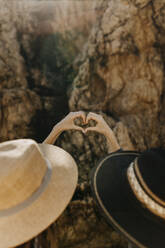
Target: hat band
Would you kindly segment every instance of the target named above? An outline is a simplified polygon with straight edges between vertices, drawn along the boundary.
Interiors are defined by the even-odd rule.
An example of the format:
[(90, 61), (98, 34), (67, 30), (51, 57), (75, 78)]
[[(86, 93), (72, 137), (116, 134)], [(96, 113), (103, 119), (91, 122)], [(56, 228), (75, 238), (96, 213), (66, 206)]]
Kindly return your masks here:
[(52, 168), (51, 164), (47, 158), (45, 158), (45, 161), (47, 166), (47, 170), (44, 176), (40, 186), (31, 196), (22, 202), (13, 207), (7, 209), (1, 210), (0, 211), (0, 217), (7, 217), (17, 213), (26, 208), (30, 205), (36, 200), (37, 200), (42, 193), (43, 193), (50, 181), (50, 180), (52, 173)]
[(165, 208), (160, 205), (156, 202), (149, 196), (145, 193), (143, 189), (139, 183), (136, 177), (133, 166), (135, 166), (134, 165), (133, 161), (128, 168), (127, 171), (127, 177), (131, 188), (134, 194), (139, 201), (150, 211), (156, 215), (164, 219), (165, 219)]
[(138, 166), (137, 159), (135, 159), (134, 166), (135, 173), (137, 176), (138, 180), (142, 186), (145, 192), (150, 196), (151, 196), (152, 199), (162, 206), (165, 207), (165, 202), (155, 195), (149, 188), (143, 179), (142, 175), (141, 174)]

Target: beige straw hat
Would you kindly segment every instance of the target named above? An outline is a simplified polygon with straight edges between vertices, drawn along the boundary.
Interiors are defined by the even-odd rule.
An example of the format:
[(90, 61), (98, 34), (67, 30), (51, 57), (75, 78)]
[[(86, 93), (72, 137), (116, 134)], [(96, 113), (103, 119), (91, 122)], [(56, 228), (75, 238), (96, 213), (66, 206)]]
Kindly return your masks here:
[(78, 175), (76, 163), (70, 155), (62, 149), (52, 145), (46, 144), (38, 144), (34, 141), (30, 139), (21, 139), (17, 140), (9, 141), (0, 144), (0, 248), (5, 248), (14, 247), (25, 242), (34, 237), (46, 228), (60, 216), (73, 196), (74, 191), (76, 187)]

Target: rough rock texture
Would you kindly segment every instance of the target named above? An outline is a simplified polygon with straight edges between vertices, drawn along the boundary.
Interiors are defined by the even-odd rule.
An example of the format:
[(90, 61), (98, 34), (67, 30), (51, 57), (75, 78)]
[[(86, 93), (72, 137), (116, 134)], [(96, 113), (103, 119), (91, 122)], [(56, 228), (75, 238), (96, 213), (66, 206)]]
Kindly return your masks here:
[[(62, 2), (50, 1), (0, 1), (1, 6), (0, 15), (0, 97), (0, 126), (1, 130), (0, 141), (17, 138), (28, 137), (34, 138), (41, 143), (56, 122), (57, 122), (69, 111), (68, 106), (68, 98), (66, 93), (66, 89), (72, 82), (77, 69), (73, 70), (73, 60), (80, 50), (87, 36), (95, 18), (95, 14), (88, 16), (86, 10), (90, 10), (92, 6), (88, 2), (72, 4), (69, 8), (66, 0), (63, 8)], [(77, 17), (79, 18), (81, 26), (79, 32), (85, 29), (85, 33), (78, 35)], [(83, 6), (84, 11), (79, 12)], [(72, 13), (72, 18), (68, 18)], [(71, 10), (75, 12), (73, 15)], [(76, 9), (78, 12), (76, 16)]]
[[(107, 122), (114, 131), (121, 147), (125, 149), (131, 149), (143, 150), (149, 147), (165, 146), (165, 115), (164, 72), (165, 54), (164, 50), (165, 40), (165, 0), (102, 0), (97, 3), (99, 14), (97, 22), (81, 55), (77, 58), (75, 67), (78, 72), (73, 84), (68, 90), (69, 106), (71, 111), (83, 110), (87, 112), (92, 111), (102, 114)], [(66, 94), (61, 91), (68, 88), (53, 82), (59, 82), (65, 80), (71, 82), (75, 75), (66, 70), (71, 77), (71, 81), (68, 77), (64, 78), (60, 75), (67, 74), (60, 70), (64, 62), (58, 58), (63, 58), (68, 64), (69, 53), (62, 53), (54, 39), (50, 39), (51, 27), (46, 16), (43, 23), (39, 25), (38, 16), (32, 17), (27, 10), (23, 18), (11, 11), (14, 7), (7, 1), (2, 3), (6, 12), (0, 13), (1, 34), (0, 43), (0, 104), (1, 141), (8, 139), (24, 137), (33, 137), (37, 140), (42, 140), (52, 125), (64, 115), (68, 104)], [(79, 183), (72, 201), (61, 217), (49, 228), (37, 238), (20, 247), (27, 248), (107, 248), (120, 248), (128, 246), (126, 241), (109, 227), (102, 219), (91, 197), (89, 185), (89, 176), (90, 170), (102, 156), (107, 155), (106, 140), (102, 135), (90, 133), (86, 136), (79, 132), (70, 132), (62, 134), (57, 143), (72, 154), (77, 162), (79, 169)], [(58, 50), (59, 57), (50, 57), (50, 60), (45, 60), (46, 54), (50, 54), (54, 47)], [(43, 49), (45, 43), (51, 44), (51, 51)], [(58, 69), (58, 74), (54, 72), (54, 68)], [(61, 36), (56, 36), (61, 43)], [(51, 67), (53, 61), (56, 67)]]
[[(24, 15), (21, 14), (24, 9), (23, 6), (14, 1), (1, 1), (0, 20), (1, 27), (0, 32), (1, 36), (0, 43), (0, 98), (0, 125), (1, 131), (0, 140), (3, 141), (9, 139), (28, 137), (34, 138), (40, 141), (43, 140), (51, 126), (60, 119), (63, 114), (67, 112), (68, 108), (67, 105), (66, 94), (64, 91), (62, 94), (56, 93), (55, 89), (49, 85), (48, 81), (42, 71), (38, 69), (38, 65), (34, 66), (37, 61), (36, 57), (37, 57), (36, 43), (40, 41), (33, 33), (36, 26), (31, 16), (28, 12), (24, 11)], [(63, 106), (56, 110), (60, 102), (63, 102)], [(45, 128), (45, 120), (47, 120), (47, 125)], [(67, 108), (65, 112), (63, 108)]]
[(128, 131), (134, 148), (142, 150), (148, 147), (152, 147), (161, 145), (160, 138), (160, 114), (162, 109), (162, 100), (164, 73), (164, 64), (162, 51), (160, 42), (161, 38), (159, 26), (163, 22), (155, 16), (156, 8), (157, 4), (160, 5), (160, 1), (154, 1), (154, 5), (151, 1), (128, 1), (118, 0), (116, 1), (106, 1), (105, 11), (101, 19), (90, 38), (84, 59), (84, 63), (82, 64), (77, 77), (74, 82), (74, 87), (70, 101), (70, 107), (72, 110), (83, 109), (90, 111), (102, 111), (113, 117), (116, 123), (120, 120)]
[[(118, 139), (119, 143), (123, 149), (134, 149), (142, 151), (150, 147), (164, 147), (165, 133), (164, 122), (165, 120), (164, 107), (165, 98), (164, 91), (164, 19), (165, 1), (135, 1), (112, 0), (108, 1), (102, 1), (101, 5), (103, 9), (101, 17), (92, 32), (90, 38), (81, 58), (81, 65), (77, 76), (74, 82), (69, 101), (70, 110), (75, 111), (79, 110), (92, 111), (100, 113), (104, 113), (104, 117), (114, 131)], [(99, 157), (106, 154), (105, 144), (101, 135), (96, 135), (91, 133), (85, 138), (84, 142), (76, 143), (75, 151), (70, 146), (69, 139), (78, 140), (80, 134), (75, 132), (72, 136), (66, 135), (62, 141), (63, 147), (75, 156), (79, 165), (80, 177), (80, 186), (84, 179), (88, 181), (90, 168), (98, 161)], [(107, 243), (106, 238), (104, 244), (99, 243), (99, 238), (102, 232), (95, 232), (95, 239), (98, 239), (98, 247), (106, 247)], [(114, 241), (113, 245), (122, 246)], [(76, 151), (77, 147), (79, 152), (78, 157)], [(108, 246), (111, 247), (110, 238)], [(89, 167), (85, 166), (89, 163)]]

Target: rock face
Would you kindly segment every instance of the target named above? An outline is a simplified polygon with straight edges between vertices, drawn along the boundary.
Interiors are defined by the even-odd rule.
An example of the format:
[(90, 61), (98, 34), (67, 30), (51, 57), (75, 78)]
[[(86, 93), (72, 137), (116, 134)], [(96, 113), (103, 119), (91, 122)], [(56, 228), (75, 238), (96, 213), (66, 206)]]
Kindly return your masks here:
[[(52, 111), (52, 108), (56, 109), (60, 101), (64, 102), (64, 106), (67, 108), (66, 93), (61, 94), (60, 97), (55, 97), (54, 88), (51, 89), (47, 82), (41, 70), (39, 71), (38, 67), (31, 64), (37, 62), (36, 55), (37, 57), (37, 51), (34, 46), (37, 41), (39, 42), (32, 32), (35, 26), (28, 12), (22, 15), (23, 8), (18, 9), (21, 6), (14, 1), (11, 3), (1, 1), (2, 3), (0, 24), (1, 22), (0, 62), (0, 77), (1, 81), (0, 86), (0, 117), (1, 115), (0, 121), (1, 133), (0, 140), (3, 141), (9, 139), (28, 137), (34, 138), (41, 141), (52, 125), (51, 116), (56, 122), (59, 117), (59, 111)], [(65, 113), (64, 109), (61, 108), (61, 115)], [(44, 128), (46, 118), (48, 126)]]
[[(16, 1), (8, 2), (0, 1), (1, 5), (0, 30), (1, 37), (0, 44), (0, 92), (1, 96), (0, 101), (0, 124), (1, 130), (0, 141), (4, 141), (10, 139), (26, 137), (34, 138), (40, 142), (44, 139), (56, 122), (57, 122), (69, 111), (68, 106), (68, 99), (66, 89), (72, 82), (77, 69), (73, 70), (75, 56), (80, 50), (84, 42), (95, 19), (95, 14), (91, 15), (90, 20), (83, 21), (87, 16), (85, 9), (91, 8), (89, 3), (81, 4), (81, 6), (72, 4), (72, 8), (66, 11), (68, 2), (64, 1), (65, 9), (60, 2), (52, 1), (46, 3), (45, 1)], [(81, 25), (79, 32), (85, 30), (84, 34), (78, 35), (78, 27), (73, 25), (78, 17)], [(85, 8), (83, 12), (79, 13), (81, 7)], [(71, 9), (75, 12), (75, 14), (70, 13)], [(72, 18), (68, 18), (72, 14)]]
[[(150, 147), (165, 147), (165, 115), (164, 72), (165, 54), (164, 50), (165, 36), (165, 0), (152, 1), (148, 0), (103, 0), (97, 2), (96, 6), (99, 11), (98, 19), (82, 52), (77, 58), (74, 66), (69, 64), (69, 57), (74, 53), (63, 52), (58, 44), (63, 44), (63, 48), (68, 46), (69, 42), (65, 45), (63, 37), (53, 33), (52, 26), (45, 17), (44, 25), (39, 25), (39, 17), (36, 13), (32, 15), (26, 10), (24, 17), (17, 15), (11, 10), (16, 8), (7, 2), (1, 2), (5, 10), (0, 16), (1, 29), (0, 48), (0, 80), (0, 109), (1, 141), (8, 139), (24, 137), (32, 137), (39, 141), (43, 140), (50, 129), (66, 112), (82, 110), (88, 112), (93, 111), (101, 114), (113, 130), (120, 144), (123, 149), (138, 150), (142, 151)], [(79, 168), (79, 183), (72, 201), (61, 217), (49, 228), (37, 238), (20, 247), (47, 248), (90, 248), (98, 248), (127, 247), (127, 242), (107, 225), (99, 214), (91, 197), (89, 186), (89, 176), (91, 168), (96, 164), (99, 159), (107, 154), (106, 141), (103, 136), (95, 133), (90, 133), (86, 136), (79, 132), (70, 131), (61, 135), (57, 143), (74, 156)], [(70, 67), (65, 67), (65, 74), (62, 70), (63, 60)], [(68, 82), (67, 86), (58, 82)], [(56, 47), (54, 56), (52, 51)], [(69, 84), (68, 96), (66, 93)]]
[(85, 60), (80, 69), (77, 77), (74, 82), (74, 88), (69, 102), (71, 110), (83, 109), (90, 111), (102, 111), (113, 117), (117, 124), (120, 120), (128, 131), (134, 148), (141, 150), (151, 147), (162, 145), (160, 139), (160, 121), (159, 117), (162, 110), (162, 102), (164, 71), (163, 72), (164, 65), (163, 56), (160, 41), (161, 37), (157, 22), (161, 22), (155, 14), (157, 4), (153, 5), (151, 1), (107, 1), (105, 10), (100, 21), (91, 35), (85, 55)]
[[(69, 106), (71, 111), (83, 110), (88, 112), (91, 111), (100, 113), (104, 113), (104, 117), (114, 131), (122, 148), (127, 149), (144, 150), (151, 147), (164, 147), (164, 96), (164, 29), (163, 24), (165, 1), (135, 1), (111, 0), (101, 2), (102, 11), (101, 16), (91, 34), (85, 49), (81, 58), (81, 63), (77, 77), (75, 78), (69, 101)], [(72, 145), (77, 140), (81, 140), (79, 133), (75, 133), (62, 138), (63, 147), (75, 156), (79, 150), (79, 155), (75, 158), (79, 165), (80, 181), (80, 188), (84, 180), (88, 182), (90, 169), (98, 160), (102, 156), (106, 154), (106, 150), (105, 143), (100, 135), (90, 133), (87, 137), (84, 137), (84, 142), (76, 143), (76, 149), (73, 151), (73, 146), (67, 145), (72, 136)], [(94, 240), (99, 242), (91, 247), (111, 247), (111, 238), (107, 241), (105, 237), (105, 243), (99, 243), (102, 232), (92, 228), (90, 232), (94, 232)], [(124, 244), (118, 243), (115, 239), (112, 246), (124, 247)], [(87, 247), (91, 246), (87, 239)], [(81, 242), (81, 247), (85, 247)], [(93, 219), (97, 218), (97, 214)]]

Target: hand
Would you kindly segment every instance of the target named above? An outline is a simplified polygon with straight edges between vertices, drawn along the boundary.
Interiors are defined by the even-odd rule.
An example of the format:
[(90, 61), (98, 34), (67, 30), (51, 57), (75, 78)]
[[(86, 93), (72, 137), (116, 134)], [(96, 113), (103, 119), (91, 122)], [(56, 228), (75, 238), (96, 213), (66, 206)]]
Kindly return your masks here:
[(96, 126), (92, 127), (89, 127), (85, 129), (85, 133), (87, 133), (89, 131), (95, 131), (100, 133), (104, 135), (106, 135), (105, 136), (107, 140), (108, 148), (109, 152), (114, 152), (120, 149), (120, 147), (114, 134), (112, 130), (105, 121), (102, 116), (94, 113), (90, 112), (87, 117), (86, 119), (86, 123), (87, 123), (91, 120), (93, 120), (97, 122)]
[(72, 130), (70, 129), (82, 131), (84, 134), (84, 129), (82, 127), (75, 125), (74, 121), (75, 121), (76, 118), (81, 118), (83, 122), (84, 125), (86, 122), (86, 116), (84, 112), (83, 111), (79, 111), (77, 112), (71, 112), (63, 119), (57, 124), (61, 129), (62, 130)]
[[(80, 112), (73, 112), (69, 113), (66, 117), (57, 124), (55, 125), (53, 129), (49, 135), (44, 141), (43, 143), (52, 144), (53, 144), (61, 133), (66, 130), (70, 130), (70, 129), (82, 131), (83, 133), (87, 133), (89, 131), (95, 131), (103, 134), (106, 136), (108, 145), (108, 149), (112, 152), (117, 150), (121, 148), (120, 147), (113, 132), (109, 126), (107, 124), (101, 115), (100, 115), (93, 113), (90, 112), (86, 119), (85, 113), (82, 111), (78, 111)], [(97, 125), (93, 127), (89, 127), (85, 129), (84, 129), (81, 127), (74, 124), (74, 120), (77, 118), (82, 118), (83, 122), (83, 124), (88, 124), (90, 120), (92, 120), (96, 121)]]
[(79, 117), (82, 118), (84, 124), (85, 122), (86, 124), (86, 117), (84, 112), (82, 111), (78, 111), (80, 112), (70, 112), (67, 116), (54, 126), (52, 130), (48, 136), (48, 137), (42, 142), (47, 144), (51, 144), (55, 143), (56, 140), (63, 131), (72, 129), (82, 131), (84, 134), (84, 129), (81, 127), (74, 124), (74, 120)]
[(96, 123), (96, 126), (92, 127), (89, 127), (84, 130), (85, 134), (86, 133), (89, 131), (95, 131), (101, 133), (105, 135), (108, 131), (109, 132), (110, 129), (108, 125), (105, 121), (101, 115), (90, 112), (87, 117), (86, 120), (86, 124), (88, 124), (90, 120), (92, 120), (96, 121), (97, 125)]

